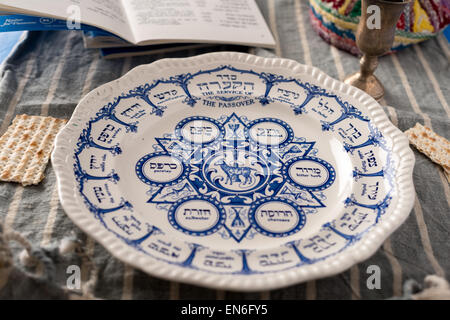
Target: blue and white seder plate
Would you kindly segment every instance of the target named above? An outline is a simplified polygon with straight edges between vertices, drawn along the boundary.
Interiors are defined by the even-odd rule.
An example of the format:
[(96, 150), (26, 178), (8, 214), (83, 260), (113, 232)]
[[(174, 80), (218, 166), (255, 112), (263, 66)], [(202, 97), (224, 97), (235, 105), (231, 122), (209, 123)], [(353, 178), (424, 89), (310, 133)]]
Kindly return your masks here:
[(136, 68), (123, 77), (94, 90), (81, 101), (68, 124), (57, 137), (52, 161), (56, 172), (61, 203), (72, 220), (119, 259), (154, 276), (215, 288), (247, 291), (272, 289), (338, 273), (369, 257), (406, 218), (411, 210), (414, 198), (412, 175), (414, 158), (405, 136), (390, 123), (380, 105), (364, 92), (329, 77), (317, 69), (284, 59), (268, 59), (240, 53), (213, 53), (185, 59), (166, 59)]

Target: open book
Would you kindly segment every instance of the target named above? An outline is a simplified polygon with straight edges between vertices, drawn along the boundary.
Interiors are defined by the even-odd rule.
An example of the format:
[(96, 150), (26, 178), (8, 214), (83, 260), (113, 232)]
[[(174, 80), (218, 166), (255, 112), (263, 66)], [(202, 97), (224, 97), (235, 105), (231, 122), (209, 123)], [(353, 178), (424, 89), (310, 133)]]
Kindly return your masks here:
[(147, 45), (178, 42), (197, 43), (212, 43), (233, 44), (271, 48), (275, 47), (275, 41), (261, 13), (254, 0), (0, 0), (0, 11), (66, 20), (73, 25), (80, 23), (96, 27), (114, 34), (136, 45)]

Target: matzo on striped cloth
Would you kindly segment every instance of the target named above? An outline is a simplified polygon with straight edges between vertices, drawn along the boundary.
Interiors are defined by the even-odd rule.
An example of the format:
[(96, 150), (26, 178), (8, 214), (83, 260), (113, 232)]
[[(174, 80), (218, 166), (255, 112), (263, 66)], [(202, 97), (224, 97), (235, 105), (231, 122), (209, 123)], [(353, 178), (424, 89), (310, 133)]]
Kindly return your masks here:
[(426, 155), (434, 162), (438, 164), (443, 168), (446, 175), (448, 181), (450, 182), (450, 142), (446, 139), (438, 135), (429, 128), (418, 123), (415, 126), (405, 131), (405, 133), (408, 137), (412, 145), (413, 145), (420, 151)]
[[(414, 279), (420, 284), (428, 274), (443, 274), (449, 281), (450, 271), (450, 207), (450, 190), (444, 174), (429, 158), (415, 150), (416, 162), (413, 175), (418, 199), (410, 216), (372, 257), (337, 275), (273, 291), (244, 293), (218, 291), (157, 279), (123, 264), (80, 231), (65, 214), (59, 203), (54, 173), (50, 164), (46, 169), (46, 178), (39, 185), (25, 188), (17, 184), (0, 182), (0, 221), (23, 234), (34, 244), (47, 246), (56, 243), (74, 231), (81, 241), (86, 242), (86, 249), (100, 270), (95, 296), (106, 299), (237, 299), (383, 299), (401, 295), (403, 283), (408, 279)], [(236, 50), (240, 48), (227, 46), (107, 61), (99, 58), (96, 51), (84, 50), (80, 32), (32, 32), (6, 64), (0, 80), (0, 136), (17, 114), (48, 115), (57, 118), (70, 118), (73, 110), (84, 94), (105, 83), (116, 79), (134, 67), (163, 58), (189, 56), (219, 50)], [(382, 57), (376, 73), (386, 88), (385, 108), (392, 122), (404, 132), (420, 121), (448, 140), (450, 131), (449, 108), (450, 93), (448, 87), (450, 72), (450, 56), (447, 41), (442, 36), (401, 51), (394, 55)], [(280, 41), (276, 52), (260, 49), (242, 49), (261, 56), (274, 56), (275, 54), (320, 68), (332, 77), (340, 78), (359, 69), (359, 61), (355, 57), (331, 47), (316, 35), (310, 24), (308, 0), (258, 0), (261, 9), (276, 38)], [(44, 288), (30, 286), (25, 283), (19, 287), (13, 276), (0, 290), (0, 299), (26, 297), (45, 298), (49, 295)], [(89, 266), (75, 257), (55, 261), (54, 285), (65, 286), (67, 279), (67, 268), (71, 265), (80, 265), (83, 274), (89, 272)], [(381, 276), (380, 289), (368, 289), (367, 282), (373, 266), (379, 266)]]
[(25, 114), (17, 115), (8, 129), (0, 138), (0, 181), (18, 182), (25, 186), (41, 182), (44, 177), (44, 171), (47, 165), (56, 135), (68, 120), (50, 117), (34, 116), (29, 116)]

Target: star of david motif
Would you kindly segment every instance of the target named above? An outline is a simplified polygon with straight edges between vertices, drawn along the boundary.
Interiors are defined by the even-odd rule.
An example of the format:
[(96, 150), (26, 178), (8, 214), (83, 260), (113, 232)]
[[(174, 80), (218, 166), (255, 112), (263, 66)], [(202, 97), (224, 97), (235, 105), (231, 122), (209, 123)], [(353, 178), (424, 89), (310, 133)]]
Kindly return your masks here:
[(150, 186), (148, 203), (156, 203), (158, 208), (167, 213), (170, 224), (178, 230), (193, 236), (206, 236), (216, 233), (227, 239), (233, 239), (239, 243), (246, 238), (253, 238), (257, 233), (270, 237), (284, 237), (299, 231), (307, 223), (304, 208), (318, 208), (326, 206), (316, 194), (330, 187), (335, 179), (335, 170), (328, 162), (314, 156), (318, 152), (314, 148), (315, 142), (296, 137), (291, 127), (284, 121), (274, 118), (263, 118), (252, 120), (234, 114), (216, 119), (200, 116), (186, 118), (179, 122), (174, 129), (174, 133), (156, 139), (155, 151), (139, 159), (136, 165), (136, 173), (140, 180)]

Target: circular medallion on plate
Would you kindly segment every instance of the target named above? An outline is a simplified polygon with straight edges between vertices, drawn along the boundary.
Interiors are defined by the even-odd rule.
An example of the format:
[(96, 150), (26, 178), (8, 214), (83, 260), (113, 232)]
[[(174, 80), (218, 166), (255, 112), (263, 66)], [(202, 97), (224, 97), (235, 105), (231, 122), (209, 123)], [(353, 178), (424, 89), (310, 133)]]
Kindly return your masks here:
[(140, 180), (149, 185), (156, 186), (168, 186), (173, 185), (184, 179), (188, 175), (189, 167), (184, 165), (183, 160), (179, 157), (173, 154), (168, 154), (164, 152), (157, 152), (148, 154), (141, 158), (136, 164), (135, 169), (136, 173)]
[(254, 153), (242, 150), (231, 149), (212, 154), (205, 162), (203, 166), (203, 171), (206, 178), (206, 182), (214, 188), (226, 193), (245, 193), (262, 188), (266, 183), (269, 178), (269, 170), (267, 162), (260, 156)]

